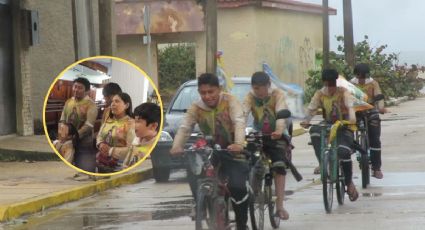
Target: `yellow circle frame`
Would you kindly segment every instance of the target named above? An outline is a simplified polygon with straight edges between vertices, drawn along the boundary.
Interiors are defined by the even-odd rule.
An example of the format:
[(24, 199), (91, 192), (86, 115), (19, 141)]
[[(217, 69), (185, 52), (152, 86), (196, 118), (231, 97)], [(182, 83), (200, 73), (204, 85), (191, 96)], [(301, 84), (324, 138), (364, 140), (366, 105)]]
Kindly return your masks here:
[[(43, 111), (43, 125), (45, 133), (47, 139), (49, 144), (55, 153), (59, 156), (62, 161), (72, 168), (78, 171), (89, 175), (98, 176), (111, 176), (116, 175), (127, 172), (140, 165), (151, 153), (154, 148), (155, 148), (160, 136), (163, 126), (163, 104), (160, 95), (156, 86), (150, 77), (140, 68), (136, 65), (131, 62), (121, 58), (110, 56), (94, 56), (88, 58), (82, 59), (70, 65), (63, 70), (55, 79), (51, 84), (49, 89), (46, 95), (44, 100)], [(46, 119), (45, 114), (48, 98), (53, 87), (62, 75), (67, 71), (73, 67), (85, 61), (96, 59), (101, 59), (99, 58), (109, 59), (113, 59), (128, 64), (133, 67), (140, 72), (143, 76), (147, 78), (154, 89), (156, 94), (157, 94), (160, 105), (161, 115), (161, 119), (160, 128), (157, 136), (154, 143), (153, 147), (149, 150), (147, 154), (135, 164), (127, 168), (117, 172), (111, 173), (95, 173), (86, 171), (79, 168), (64, 159), (59, 153), (54, 146), (48, 134), (46, 123)]]

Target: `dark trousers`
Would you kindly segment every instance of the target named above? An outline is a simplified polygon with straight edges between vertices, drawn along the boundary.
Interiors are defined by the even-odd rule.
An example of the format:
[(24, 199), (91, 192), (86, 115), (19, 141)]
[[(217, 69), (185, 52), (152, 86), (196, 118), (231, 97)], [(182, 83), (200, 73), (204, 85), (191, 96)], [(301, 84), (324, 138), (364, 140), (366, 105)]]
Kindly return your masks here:
[(372, 168), (372, 170), (380, 170), (381, 168), (382, 163), (381, 158), (381, 143), (380, 139), (381, 133), (381, 121), (378, 113), (373, 113), (368, 116), (368, 134), (370, 149), (370, 153)]
[(94, 148), (90, 145), (79, 145), (75, 154), (75, 166), (85, 171), (90, 172), (95, 172), (96, 166), (96, 152)]
[[(354, 139), (354, 133), (350, 130), (346, 128), (340, 128), (337, 132), (337, 153), (340, 160), (342, 160), (342, 168), (344, 172), (345, 180), (346, 185), (349, 185), (352, 181), (352, 160), (351, 162), (352, 147)], [(321, 131), (321, 127), (313, 126), (310, 130), (310, 135), (311, 139), (315, 152), (316, 157), (320, 164), (320, 160), (321, 136), (320, 138)]]
[[(220, 171), (219, 174), (220, 178), (226, 179), (228, 181), (227, 188), (229, 189), (231, 196), (234, 200), (239, 201), (243, 199), (247, 194), (247, 188), (246, 184), (248, 180), (249, 170), (248, 162), (239, 161), (233, 160), (228, 157), (223, 157), (217, 156), (213, 161), (219, 162)], [(237, 228), (237, 230), (242, 230), (246, 229), (246, 225), (248, 218), (248, 198), (243, 203), (237, 204), (232, 201), (233, 209), (235, 213)], [(198, 179), (202, 178), (202, 176), (194, 175), (191, 169), (187, 169), (187, 174), (190, 188), (196, 203), (197, 198), (198, 184)]]

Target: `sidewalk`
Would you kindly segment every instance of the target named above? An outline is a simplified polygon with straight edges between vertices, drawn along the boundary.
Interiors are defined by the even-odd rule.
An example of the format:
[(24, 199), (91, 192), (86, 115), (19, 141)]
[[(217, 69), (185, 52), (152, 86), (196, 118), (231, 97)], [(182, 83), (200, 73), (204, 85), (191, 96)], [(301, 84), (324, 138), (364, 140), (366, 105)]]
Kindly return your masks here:
[(126, 184), (134, 184), (152, 177), (151, 163), (148, 159), (140, 166), (126, 173), (111, 177), (110, 179), (104, 179), (96, 181), (76, 181), (71, 178), (76, 172), (61, 161), (48, 161), (31, 163), (23, 162), (0, 162), (0, 189), (1, 193), (0, 198), (0, 222), (6, 221), (28, 214), (34, 213), (53, 206), (76, 200), (93, 195), (99, 192)]
[(8, 136), (0, 136), (0, 161), (37, 161), (56, 160), (60, 160), (53, 151), (49, 145), (45, 136), (44, 135), (26, 136), (6, 135)]

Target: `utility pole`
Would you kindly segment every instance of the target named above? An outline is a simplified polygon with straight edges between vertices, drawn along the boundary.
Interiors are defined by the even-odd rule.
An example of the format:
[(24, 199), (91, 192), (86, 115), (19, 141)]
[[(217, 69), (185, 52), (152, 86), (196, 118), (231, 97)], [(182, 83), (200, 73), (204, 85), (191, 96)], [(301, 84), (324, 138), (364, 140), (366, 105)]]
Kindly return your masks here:
[(204, 6), (205, 4), (205, 14), (206, 18), (205, 22), (206, 26), (206, 71), (209, 73), (216, 73), (217, 59), (216, 61), (217, 45), (217, 0), (206, 0)]
[(353, 31), (352, 8), (351, 0), (343, 0), (343, 6), (344, 26), (344, 39), (345, 57), (347, 64), (352, 68), (354, 67), (355, 61), (354, 46)]
[(82, 0), (72, 0), (73, 14), (73, 21), (75, 52), (76, 60), (79, 60), (88, 57), (96, 55), (95, 36), (93, 18), (93, 14), (92, 1)]
[(323, 68), (328, 68), (329, 66), (329, 23), (328, 4), (328, 0), (322, 0), (322, 6), (323, 10), (322, 15), (323, 19), (323, 64)]
[(98, 4), (99, 8), (99, 36), (100, 54), (105, 55), (114, 56), (116, 49), (116, 37), (115, 14), (115, 0), (99, 0)]

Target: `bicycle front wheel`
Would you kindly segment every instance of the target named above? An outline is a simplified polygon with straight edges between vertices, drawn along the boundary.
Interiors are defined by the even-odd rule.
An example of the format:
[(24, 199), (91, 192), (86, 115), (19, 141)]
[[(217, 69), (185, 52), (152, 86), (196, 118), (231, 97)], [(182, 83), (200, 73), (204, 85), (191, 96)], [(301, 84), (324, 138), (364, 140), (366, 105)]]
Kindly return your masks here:
[(327, 213), (331, 213), (332, 209), (333, 197), (333, 182), (331, 178), (332, 169), (330, 159), (330, 152), (331, 151), (327, 150), (323, 153), (321, 168), (321, 176), (323, 188), (323, 194), (324, 206)]
[(265, 204), (267, 205), (269, 213), (269, 217), (271, 225), (274, 229), (279, 228), (280, 222), (280, 217), (276, 215), (276, 210), (275, 203), (273, 199), (272, 188), (272, 183), (273, 177), (271, 174), (267, 174), (266, 177), (265, 185), (264, 186)]
[(266, 206), (265, 205), (265, 197), (264, 190), (263, 181), (264, 180), (260, 179), (261, 180), (251, 184), (251, 186), (257, 187), (252, 190), (254, 191), (250, 193), (249, 206), (249, 211), (252, 228), (254, 230), (263, 230), (264, 228), (264, 215)]
[(337, 200), (340, 205), (342, 205), (344, 204), (345, 192), (345, 179), (342, 168), (340, 163), (337, 169), (338, 181), (337, 179), (336, 186)]
[(360, 132), (359, 141), (361, 143), (359, 143), (361, 147), (365, 152), (361, 153), (360, 161), (360, 165), (362, 177), (362, 188), (367, 188), (367, 187), (370, 183), (370, 168), (368, 152), (369, 147), (368, 144), (367, 134), (366, 130), (364, 130)]
[(213, 229), (215, 222), (216, 222), (213, 213), (212, 201), (208, 190), (205, 188), (201, 186), (199, 190), (198, 191), (196, 205), (196, 211), (195, 226), (196, 230), (202, 230), (203, 228), (203, 222), (205, 221), (208, 228), (209, 229)]

